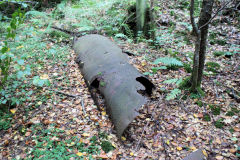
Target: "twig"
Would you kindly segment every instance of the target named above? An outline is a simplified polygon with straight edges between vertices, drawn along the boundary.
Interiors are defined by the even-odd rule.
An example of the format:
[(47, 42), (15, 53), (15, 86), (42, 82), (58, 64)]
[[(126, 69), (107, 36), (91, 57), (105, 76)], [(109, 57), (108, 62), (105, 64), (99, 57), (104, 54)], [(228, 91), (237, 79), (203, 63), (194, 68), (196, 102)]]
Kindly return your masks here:
[[(142, 131), (140, 139), (139, 139), (136, 147), (135, 150), (136, 152), (138, 150), (140, 143), (142, 140), (143, 135), (147, 126), (149, 125), (150, 121), (148, 121), (146, 125), (145, 125), (143, 130)], [(157, 107), (157, 105), (158, 107), (160, 102), (158, 102), (155, 106), (155, 107), (152, 113), (155, 113), (155, 111)], [(153, 115), (151, 113), (151, 119), (153, 119)]]
[(83, 99), (82, 98), (81, 103), (82, 109), (85, 115), (86, 115), (86, 113), (84, 103)]
[(73, 32), (65, 29), (60, 28), (56, 26), (52, 26), (52, 28), (60, 31), (71, 35), (73, 36), (77, 34), (77, 32)]
[(218, 9), (214, 15), (213, 15), (209, 21), (200, 27), (199, 26), (199, 31), (201, 29), (210, 23), (211, 23), (212, 20), (217, 16), (219, 12), (223, 10), (228, 4), (232, 3), (232, 1), (228, 1), (230, 2), (225, 3), (222, 7)]
[(103, 30), (96, 30), (98, 29), (90, 30), (83, 31), (77, 32), (75, 32), (64, 29), (54, 26), (52, 26), (52, 28), (60, 31), (68, 34), (75, 37), (81, 37), (83, 33), (94, 34), (96, 34), (102, 31)]
[(75, 97), (80, 97), (82, 95), (76, 95), (70, 94), (56, 90), (52, 89), (48, 89), (55, 92), (56, 92), (56, 93), (64, 95), (70, 97), (77, 98)]

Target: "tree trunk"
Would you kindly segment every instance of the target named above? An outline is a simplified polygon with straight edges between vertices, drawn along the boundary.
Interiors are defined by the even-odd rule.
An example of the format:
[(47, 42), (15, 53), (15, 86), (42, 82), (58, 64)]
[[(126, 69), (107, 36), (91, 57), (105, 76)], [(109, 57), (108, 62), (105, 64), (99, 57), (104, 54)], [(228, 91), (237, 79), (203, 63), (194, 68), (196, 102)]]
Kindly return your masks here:
[(193, 64), (193, 68), (191, 80), (192, 82), (191, 91), (194, 91), (192, 92), (196, 91), (196, 89), (198, 86), (198, 77), (199, 61), (199, 54), (200, 48), (201, 36), (201, 32), (198, 30), (196, 30), (197, 40), (196, 38), (195, 46), (195, 50)]
[[(199, 27), (201, 31), (200, 35), (201, 34), (200, 48), (199, 53), (199, 61), (198, 78), (198, 84), (196, 84), (200, 87), (202, 79), (204, 66), (205, 62), (206, 49), (207, 45), (208, 30), (209, 26), (207, 23), (209, 23), (209, 21), (211, 18), (212, 11), (214, 0), (203, 0), (202, 8), (199, 21), (198, 23), (198, 27)], [(201, 28), (204, 24), (205, 26)]]
[(146, 18), (147, 8), (147, 4), (146, 0), (136, 0), (136, 11), (137, 27), (137, 32), (141, 31), (144, 32)]
[(191, 24), (193, 29), (192, 31), (193, 35), (197, 36), (197, 31), (198, 33), (197, 29), (198, 30), (197, 26), (194, 20), (194, 0), (191, 0), (190, 15)]
[(198, 24), (197, 26), (196, 23), (195, 23), (193, 15), (194, 9), (194, 0), (191, 0), (191, 7), (190, 11), (191, 19), (191, 23), (193, 27), (193, 31), (196, 32), (197, 36), (197, 38), (195, 46), (195, 51), (194, 58), (193, 71), (191, 77), (192, 82), (191, 87), (191, 91), (195, 92), (196, 90), (197, 92), (197, 88), (201, 86), (201, 84), (203, 73), (205, 60), (207, 41), (208, 31), (209, 25), (208, 27), (211, 17), (214, 0), (203, 0), (202, 5), (202, 7)]

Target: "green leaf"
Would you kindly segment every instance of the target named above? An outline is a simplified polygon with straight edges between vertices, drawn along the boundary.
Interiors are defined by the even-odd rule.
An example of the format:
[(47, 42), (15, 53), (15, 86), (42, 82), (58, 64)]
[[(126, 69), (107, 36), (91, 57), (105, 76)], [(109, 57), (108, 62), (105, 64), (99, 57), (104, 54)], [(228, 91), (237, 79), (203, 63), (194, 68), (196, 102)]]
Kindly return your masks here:
[(170, 80), (166, 80), (162, 83), (168, 84), (172, 84), (175, 83), (180, 79), (168, 79)]
[(152, 76), (153, 74), (149, 72), (144, 72), (143, 75), (148, 75)]
[(20, 65), (24, 65), (24, 60), (23, 59), (19, 59), (18, 61), (17, 59), (17, 63)]
[(175, 89), (171, 91), (172, 92), (168, 94), (166, 98), (166, 100), (171, 100), (177, 97), (181, 92), (181, 90), (179, 89)]
[(17, 74), (17, 78), (19, 79), (23, 78), (25, 74), (24, 73), (23, 71), (18, 71)]
[(231, 140), (234, 141), (238, 141), (238, 138), (234, 137), (232, 137)]
[(162, 63), (169, 66), (174, 66), (172, 65), (179, 66), (183, 66), (183, 63), (175, 58), (169, 57), (163, 57), (156, 59), (153, 63), (153, 64), (157, 64)]

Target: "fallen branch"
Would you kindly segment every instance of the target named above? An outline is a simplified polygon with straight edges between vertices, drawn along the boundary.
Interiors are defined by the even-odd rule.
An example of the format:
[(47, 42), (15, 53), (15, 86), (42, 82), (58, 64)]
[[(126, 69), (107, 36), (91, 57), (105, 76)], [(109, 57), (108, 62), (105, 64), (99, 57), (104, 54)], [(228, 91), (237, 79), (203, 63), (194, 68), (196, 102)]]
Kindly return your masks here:
[(101, 30), (96, 30), (98, 29), (90, 30), (82, 31), (78, 32), (74, 32), (69, 30), (60, 28), (56, 26), (52, 26), (52, 28), (60, 31), (75, 37), (80, 37), (84, 35), (86, 34), (84, 33), (89, 34), (99, 34), (99, 32), (103, 31)]
[(76, 97), (80, 97), (82, 95), (76, 95), (70, 94), (56, 90), (52, 89), (47, 89), (55, 92), (58, 94), (61, 94), (65, 96), (76, 98)]

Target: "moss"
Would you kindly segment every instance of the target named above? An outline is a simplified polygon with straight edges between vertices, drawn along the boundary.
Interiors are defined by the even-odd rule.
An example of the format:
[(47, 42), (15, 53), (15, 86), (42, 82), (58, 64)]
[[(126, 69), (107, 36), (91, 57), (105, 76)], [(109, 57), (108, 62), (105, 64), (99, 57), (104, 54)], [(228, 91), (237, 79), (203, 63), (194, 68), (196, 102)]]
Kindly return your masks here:
[(185, 78), (179, 85), (179, 89), (189, 89), (191, 86), (191, 77), (189, 76)]
[(106, 153), (107, 153), (112, 150), (114, 150), (114, 148), (110, 142), (108, 141), (102, 141), (101, 146), (102, 150)]
[(213, 55), (216, 57), (222, 56), (226, 53), (222, 51), (216, 51), (212, 53), (214, 54)]
[(214, 124), (216, 128), (223, 128), (224, 125), (223, 120), (224, 119), (220, 119), (216, 121), (215, 122)]
[(203, 117), (203, 120), (206, 121), (211, 121), (211, 118), (209, 114), (205, 114)]
[(61, 39), (59, 38), (66, 39), (70, 39), (71, 37), (71, 36), (65, 33), (60, 31), (53, 30), (49, 33), (50, 37), (57, 39)]
[(211, 109), (213, 115), (220, 115), (221, 108), (219, 106), (215, 105), (209, 104), (209, 108)]
[(234, 112), (230, 111), (229, 110), (226, 114), (226, 116), (233, 116), (234, 114)]
[(198, 93), (201, 97), (205, 96), (205, 92), (200, 88), (202, 87), (197, 87), (197, 91)]
[(192, 66), (190, 64), (186, 63), (184, 63), (184, 68), (187, 73), (191, 73), (192, 71)]
[(195, 102), (197, 103), (196, 104), (200, 107), (204, 106), (203, 105), (203, 102), (199, 100)]
[(233, 107), (232, 109), (231, 107), (231, 111), (235, 113), (239, 113), (240, 111), (240, 110), (236, 109), (238, 108)]

